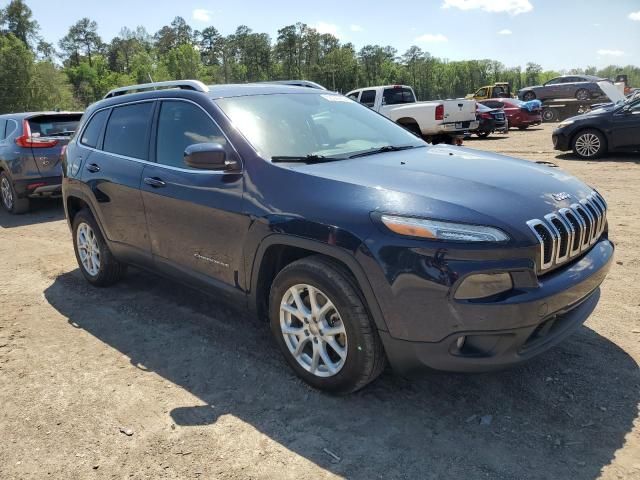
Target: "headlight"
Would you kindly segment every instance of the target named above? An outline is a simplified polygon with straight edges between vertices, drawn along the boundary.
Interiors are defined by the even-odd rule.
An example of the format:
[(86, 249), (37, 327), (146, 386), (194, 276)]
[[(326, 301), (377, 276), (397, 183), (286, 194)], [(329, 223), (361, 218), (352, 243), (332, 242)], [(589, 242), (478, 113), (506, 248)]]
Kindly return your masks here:
[(501, 242), (509, 240), (508, 235), (499, 229), (487, 226), (483, 226), (463, 224), (417, 218), (386, 215), (382, 215), (381, 220), (388, 229), (395, 233), (406, 236), (425, 238), (440, 240), (446, 240), (466, 242)]
[(567, 120), (569, 121), (564, 121), (559, 123), (558, 126), (558, 128), (562, 128), (572, 124), (576, 121), (572, 120)]

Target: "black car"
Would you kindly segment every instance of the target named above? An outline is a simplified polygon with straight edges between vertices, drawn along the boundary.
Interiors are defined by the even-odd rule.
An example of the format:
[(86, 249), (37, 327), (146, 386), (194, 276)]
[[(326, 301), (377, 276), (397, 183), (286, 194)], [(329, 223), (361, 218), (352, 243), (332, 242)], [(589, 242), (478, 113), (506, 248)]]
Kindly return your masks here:
[(626, 101), (615, 104), (610, 104), (583, 114), (564, 120), (553, 133), (552, 139), (555, 150), (565, 151), (572, 150), (579, 158), (592, 159), (600, 158), (608, 152), (619, 151), (640, 151), (640, 98), (632, 97)]
[(32, 112), (0, 115), (0, 193), (2, 206), (10, 213), (19, 214), (28, 212), (30, 198), (56, 195), (60, 196), (62, 179), (61, 156), (65, 146), (73, 134), (83, 113), (69, 112)]
[(526, 361), (558, 343), (583, 323), (596, 306), (615, 248), (608, 238), (607, 209), (604, 199), (592, 187), (557, 169), (499, 155), (446, 145), (431, 146), (394, 122), (341, 95), (317, 89), (266, 84), (206, 86), (193, 80), (117, 89), (88, 109), (64, 157), (63, 199), (78, 263), (86, 280), (96, 286), (109, 286), (122, 278), (128, 265), (138, 265), (247, 305), (269, 321), (275, 341), (292, 369), (310, 385), (340, 394), (357, 390), (378, 376), (387, 361), (403, 372), (427, 367), (466, 372), (500, 368)]
[(508, 124), (505, 113), (503, 108), (490, 108), (478, 102), (476, 110), (476, 117), (479, 122), (478, 128), (472, 132), (481, 138), (485, 138), (495, 131), (506, 133), (508, 130)]

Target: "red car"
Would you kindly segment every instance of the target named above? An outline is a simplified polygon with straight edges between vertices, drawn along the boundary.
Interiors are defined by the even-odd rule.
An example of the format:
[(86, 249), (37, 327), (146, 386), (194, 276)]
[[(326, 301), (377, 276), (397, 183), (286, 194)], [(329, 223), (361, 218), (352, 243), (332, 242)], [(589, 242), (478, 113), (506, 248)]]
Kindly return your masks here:
[(525, 102), (511, 98), (495, 98), (480, 101), (479, 103), (483, 104), (491, 108), (503, 108), (507, 118), (509, 127), (514, 127), (523, 130), (533, 125), (537, 125), (542, 123), (541, 108), (528, 109), (523, 106)]

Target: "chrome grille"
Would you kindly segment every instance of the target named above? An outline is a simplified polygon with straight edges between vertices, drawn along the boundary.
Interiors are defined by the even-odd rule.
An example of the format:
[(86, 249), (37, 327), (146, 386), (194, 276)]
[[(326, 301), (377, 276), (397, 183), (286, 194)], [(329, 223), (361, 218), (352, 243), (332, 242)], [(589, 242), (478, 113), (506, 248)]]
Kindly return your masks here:
[(606, 226), (606, 201), (596, 192), (594, 191), (585, 198), (567, 208), (562, 208), (556, 212), (545, 215), (544, 219), (532, 219), (526, 223), (540, 242), (540, 252), (538, 264), (538, 270), (542, 272), (576, 257), (586, 250), (600, 238)]

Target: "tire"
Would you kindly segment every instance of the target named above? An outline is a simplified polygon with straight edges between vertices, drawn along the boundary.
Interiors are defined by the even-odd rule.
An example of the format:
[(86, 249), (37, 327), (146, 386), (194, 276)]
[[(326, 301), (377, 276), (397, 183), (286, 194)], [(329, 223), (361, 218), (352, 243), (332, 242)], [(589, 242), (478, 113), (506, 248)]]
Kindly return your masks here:
[(575, 155), (583, 159), (596, 159), (602, 157), (607, 151), (607, 142), (605, 137), (600, 131), (593, 129), (586, 129), (578, 132), (574, 137), (572, 143), (572, 149)]
[(491, 133), (491, 131), (477, 131), (476, 134), (478, 137), (483, 139), (488, 137)]
[[(359, 390), (378, 377), (385, 365), (386, 359), (380, 338), (357, 287), (347, 271), (324, 257), (312, 256), (291, 263), (278, 274), (271, 285), (269, 311), (271, 329), (277, 343), (287, 362), (299, 377), (314, 388), (335, 394), (346, 394)], [(311, 308), (310, 298), (316, 298), (316, 310)], [(302, 309), (297, 305), (302, 301)], [(333, 333), (327, 334), (330, 329)]]
[(11, 214), (23, 214), (29, 211), (29, 205), (30, 203), (28, 198), (18, 198), (17, 194), (13, 185), (11, 178), (3, 171), (0, 175), (0, 202), (6, 211)]
[(536, 93), (532, 91), (528, 91), (523, 94), (523, 100), (526, 101), (530, 101), (536, 99)]
[(542, 114), (542, 118), (543, 122), (553, 122), (557, 121), (558, 117), (558, 113), (553, 109), (548, 108), (543, 110)]
[[(97, 223), (89, 210), (84, 209), (77, 213), (73, 220), (73, 240), (75, 255), (82, 274), (89, 283), (97, 287), (107, 287), (116, 283), (126, 274), (126, 265), (115, 259), (109, 249)], [(81, 236), (86, 240), (84, 244)], [(96, 253), (95, 257), (92, 253)]]
[(516, 127), (520, 130), (523, 131), (527, 129), (528, 129), (529, 125), (523, 125)]
[(418, 124), (414, 123), (409, 123), (407, 124), (401, 124), (403, 127), (412, 133), (419, 138), (422, 138), (422, 133)]
[(581, 88), (575, 92), (575, 98), (578, 100), (584, 101), (588, 100), (592, 97), (590, 93), (587, 89)]

